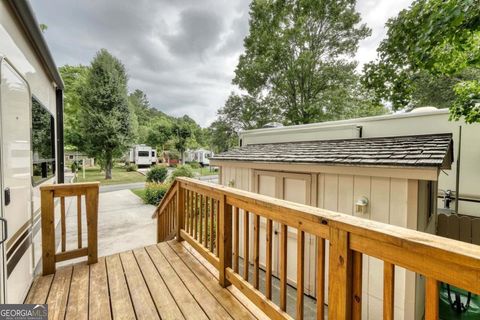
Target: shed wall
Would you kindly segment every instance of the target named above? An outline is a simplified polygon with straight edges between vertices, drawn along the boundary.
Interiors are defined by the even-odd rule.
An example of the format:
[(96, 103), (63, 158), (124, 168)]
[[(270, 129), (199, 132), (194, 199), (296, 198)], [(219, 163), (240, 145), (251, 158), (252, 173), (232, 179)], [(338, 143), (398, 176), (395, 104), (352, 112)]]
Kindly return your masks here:
[[(339, 167), (339, 173), (299, 173), (275, 171), (275, 167), (270, 171), (222, 165), (221, 180), (223, 185), (234, 187), (296, 202), (303, 203), (318, 207), (404, 227), (417, 229), (418, 197), (419, 182), (415, 180), (387, 177), (375, 177), (360, 175), (342, 174)], [(377, 259), (365, 256), (363, 262), (363, 305), (362, 310), (364, 319), (382, 319), (383, 283), (383, 262)], [(415, 274), (402, 268), (397, 267), (395, 273), (395, 319), (413, 319), (415, 311), (415, 290), (416, 285)], [(311, 295), (315, 295), (315, 240), (307, 235), (305, 252), (306, 256), (306, 292)], [(368, 209), (365, 214), (355, 213), (355, 202), (362, 197), (366, 197), (369, 201)], [(296, 266), (296, 247), (288, 245), (289, 266)], [(261, 227), (261, 248), (265, 246), (265, 234)], [(261, 249), (260, 257), (261, 265), (264, 260), (264, 249)], [(243, 235), (243, 219), (240, 219), (240, 235)], [(297, 236), (289, 232), (289, 236), (294, 242)], [(244, 251), (242, 246), (243, 241), (240, 241), (240, 257)], [(289, 275), (289, 282), (295, 284), (295, 278)]]

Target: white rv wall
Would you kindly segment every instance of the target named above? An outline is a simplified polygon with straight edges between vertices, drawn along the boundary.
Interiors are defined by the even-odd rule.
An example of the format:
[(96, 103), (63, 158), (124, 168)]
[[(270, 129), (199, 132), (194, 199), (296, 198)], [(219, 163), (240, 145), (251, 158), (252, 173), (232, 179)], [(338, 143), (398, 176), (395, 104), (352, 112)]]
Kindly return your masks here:
[[(452, 133), (454, 141), (454, 162), (451, 169), (440, 173), (438, 186), (440, 190), (455, 190), (456, 168), (456, 161), (459, 142), (458, 138), (459, 126), (462, 125), (462, 148), (460, 182), (460, 195), (473, 195), (480, 199), (480, 190), (478, 186), (480, 175), (480, 124), (472, 124), (466, 125), (463, 121), (455, 122), (449, 121), (448, 109), (418, 113), (410, 113), (337, 121), (313, 124), (293, 126), (280, 128), (251, 130), (241, 133), (240, 137), (243, 145), (261, 143), (285, 142), (351, 138), (356, 138), (356, 126), (362, 126), (362, 138), (404, 135), (413, 135), (439, 133)], [(460, 201), (459, 212), (465, 214), (480, 216), (480, 204), (470, 202)], [(443, 207), (443, 203), (439, 199), (438, 207)]]
[[(24, 31), (5, 1), (0, 1), (0, 55), (7, 58), (28, 82), (31, 92), (40, 102), (45, 107), (56, 117), (56, 98), (54, 85), (46, 73), (42, 64), (27, 38)], [(18, 264), (21, 264), (26, 259), (31, 260), (31, 273), (41, 257), (40, 234), (40, 221), (38, 218), (40, 214), (40, 195), (39, 186), (32, 189), (32, 220), (24, 222), (28, 225), (33, 234), (33, 245), (21, 259)], [(10, 278), (14, 279), (17, 273), (22, 271), (14, 269)], [(55, 178), (53, 178), (43, 183), (49, 183), (53, 182)], [(33, 220), (35, 225), (30, 225)], [(25, 130), (30, 130), (30, 128), (25, 128)]]

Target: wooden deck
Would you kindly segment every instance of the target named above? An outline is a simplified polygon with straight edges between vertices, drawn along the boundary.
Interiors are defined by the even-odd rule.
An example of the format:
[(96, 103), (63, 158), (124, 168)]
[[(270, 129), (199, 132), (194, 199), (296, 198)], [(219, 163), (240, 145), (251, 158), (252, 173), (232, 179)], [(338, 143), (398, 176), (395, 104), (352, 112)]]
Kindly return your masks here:
[(24, 303), (44, 304), (48, 303), (49, 319), (258, 319), (266, 319), (266, 316), (233, 286), (224, 289), (218, 283), (218, 271), (187, 244), (170, 241), (148, 247), (100, 258), (97, 263), (91, 265), (81, 264), (60, 268), (53, 274), (36, 278)]

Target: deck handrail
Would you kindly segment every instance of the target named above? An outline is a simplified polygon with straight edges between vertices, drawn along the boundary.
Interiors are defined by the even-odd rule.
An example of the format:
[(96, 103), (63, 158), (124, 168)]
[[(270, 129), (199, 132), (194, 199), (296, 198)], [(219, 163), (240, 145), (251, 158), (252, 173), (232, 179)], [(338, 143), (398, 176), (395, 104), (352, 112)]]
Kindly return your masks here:
[[(84, 256), (88, 257), (88, 264), (96, 263), (98, 259), (98, 242), (97, 238), (99, 182), (90, 182), (88, 183), (52, 184), (44, 185), (40, 187), (41, 197), (41, 208), (42, 250), (42, 259), (43, 275), (51, 274), (55, 272), (57, 262), (78, 258)], [(66, 212), (65, 197), (76, 197), (77, 203), (77, 249), (67, 250), (66, 241)], [(56, 249), (55, 227), (56, 225), (55, 213), (55, 197), (60, 199), (61, 252), (57, 254)], [(86, 216), (87, 226), (87, 247), (82, 246), (82, 195), (85, 199)]]
[[(401, 267), (426, 276), (426, 302), (425, 319), (438, 319), (439, 281), (447, 283), (480, 295), (480, 246), (465, 243), (413, 230), (270, 197), (233, 188), (217, 185), (188, 178), (177, 178), (174, 185), (176, 197), (171, 197), (165, 204), (175, 201), (177, 240), (186, 241), (219, 271), (219, 282), (223, 287), (233, 284), (271, 318), (290, 318), (286, 312), (286, 295), (288, 254), (286, 245), (288, 229), (297, 229), (297, 318), (303, 318), (303, 294), (305, 234), (311, 234), (317, 238), (317, 315), (323, 315), (324, 296), (325, 240), (329, 240), (329, 304), (328, 313), (330, 319), (361, 318), (362, 280), (362, 253), (384, 261), (384, 318), (393, 318), (395, 266)], [(248, 282), (249, 252), (245, 253), (243, 276), (239, 274), (239, 225), (240, 213), (247, 227), (252, 216), (254, 225), (253, 237), (253, 285)], [(271, 299), (272, 251), (272, 222), (280, 223), (280, 302), (277, 306)], [(265, 295), (259, 291), (259, 235), (260, 217), (266, 220)], [(248, 251), (250, 238), (248, 227), (243, 229), (243, 245)]]

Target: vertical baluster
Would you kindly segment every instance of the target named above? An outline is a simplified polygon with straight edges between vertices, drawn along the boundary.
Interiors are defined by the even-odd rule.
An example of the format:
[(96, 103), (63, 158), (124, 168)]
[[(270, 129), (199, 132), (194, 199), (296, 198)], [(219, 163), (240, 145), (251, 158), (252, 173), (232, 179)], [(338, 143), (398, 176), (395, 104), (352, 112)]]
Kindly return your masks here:
[(209, 205), (210, 214), (209, 221), (210, 219), (209, 232), (210, 251), (213, 252), (214, 250), (214, 246), (213, 248), (214, 242), (214, 202), (213, 198), (210, 198), (210, 207)]
[(62, 252), (65, 252), (66, 250), (66, 224), (65, 205), (65, 198), (63, 197), (60, 198), (61, 206), (61, 248)]
[(82, 214), (81, 195), (77, 195), (77, 245), (79, 249), (82, 248)]
[(234, 251), (233, 253), (234, 257), (233, 264), (233, 268), (235, 273), (238, 273), (239, 267), (239, 208), (235, 206), (234, 213), (234, 217), (233, 215), (234, 221), (234, 239), (233, 243)]
[(353, 298), (352, 303), (352, 320), (361, 320), (362, 310), (362, 274), (363, 266), (362, 268), (363, 258), (363, 254), (354, 250), (353, 255), (353, 275), (352, 294)]
[(249, 212), (245, 210), (244, 213), (244, 233), (243, 237), (244, 243), (244, 267), (243, 274), (244, 272), (243, 278), (244, 276), (245, 281), (248, 281), (249, 275)]
[(204, 201), (204, 205), (203, 209), (204, 211), (204, 247), (207, 248), (208, 248), (208, 198), (209, 197), (205, 196)]
[(198, 240), (198, 194), (196, 193), (194, 193), (194, 223), (193, 221), (194, 229), (194, 238)]
[(280, 234), (280, 274), (280, 306), (281, 310), (286, 311), (286, 306), (287, 298), (286, 300), (287, 278), (287, 248), (288, 230), (288, 226), (282, 224), (280, 228), (281, 229)]
[(425, 303), (425, 320), (435, 320), (439, 319), (439, 291), (438, 282), (435, 278), (427, 277), (426, 280)]
[(383, 302), (383, 318), (386, 320), (393, 320), (394, 312), (394, 265), (388, 262), (384, 262), (384, 279)]
[(305, 254), (304, 250), (305, 246), (305, 235), (304, 231), (297, 230), (297, 288), (296, 311), (296, 319), (303, 319), (304, 310), (304, 258)]
[(203, 237), (203, 195), (199, 195), (199, 207), (198, 216), (199, 222), (198, 220), (199, 226), (199, 234), (198, 239), (199, 243), (202, 243)]
[(273, 222), (271, 219), (267, 219), (266, 232), (266, 295), (267, 299), (271, 300), (272, 294), (272, 245), (273, 237), (272, 239), (273, 233)]
[(219, 206), (219, 202), (217, 199), (215, 202), (216, 217), (215, 232), (215, 239), (216, 251), (216, 255), (219, 256), (219, 244), (220, 240), (219, 236), (220, 236), (218, 231), (219, 225), (219, 217), (220, 213)]
[(194, 232), (193, 230), (194, 228), (193, 215), (194, 217), (194, 197), (195, 195), (193, 191), (191, 191), (190, 194), (190, 214), (190, 229), (189, 231), (191, 236), (193, 236)]
[(185, 219), (186, 191), (187, 190), (182, 189), (180, 184), (178, 181), (177, 185), (178, 189), (177, 190), (177, 204), (176, 209), (177, 207), (176, 228), (176, 233), (177, 241), (181, 241), (183, 240), (180, 235), (180, 230), (184, 229), (185, 227), (184, 223)]
[(254, 288), (257, 289), (259, 288), (259, 244), (260, 238), (259, 240), (260, 229), (259, 231), (260, 223), (260, 216), (256, 214), (253, 215), (254, 221), (254, 255), (253, 259), (254, 265), (253, 280)]
[(225, 288), (231, 284), (227, 279), (226, 270), (232, 266), (232, 205), (227, 204), (225, 195), (224, 194), (219, 202), (219, 206), (218, 208), (220, 212), (219, 215), (220, 218), (218, 226), (219, 242), (220, 246), (219, 247), (219, 284)]
[(324, 297), (325, 279), (325, 241), (323, 238), (317, 237), (317, 245), (316, 278), (316, 294), (317, 304), (316, 308), (317, 314), (317, 319), (323, 319), (324, 317), (325, 295)]
[(186, 188), (185, 191), (185, 216), (184, 220), (185, 226), (185, 232), (188, 233), (189, 233), (190, 223), (189, 219), (190, 201), (190, 194), (188, 190)]

